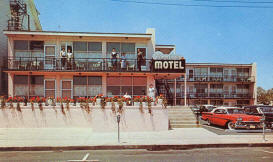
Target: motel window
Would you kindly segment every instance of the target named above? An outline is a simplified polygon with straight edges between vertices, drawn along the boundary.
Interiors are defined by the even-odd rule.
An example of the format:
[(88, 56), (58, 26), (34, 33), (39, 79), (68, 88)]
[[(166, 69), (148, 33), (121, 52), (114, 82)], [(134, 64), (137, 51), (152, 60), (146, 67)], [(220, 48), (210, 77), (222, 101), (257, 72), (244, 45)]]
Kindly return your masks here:
[(88, 51), (102, 51), (102, 43), (100, 42), (88, 42)]
[(44, 48), (44, 41), (30, 41), (30, 50), (43, 50)]
[(15, 40), (14, 43), (14, 49), (17, 50), (28, 50), (28, 43), (30, 43), (26, 40)]
[(141, 96), (146, 95), (147, 91), (146, 93), (147, 85), (146, 87), (147, 82), (147, 78), (145, 77), (135, 77), (127, 76), (125, 77), (107, 77), (107, 96), (122, 96), (127, 92), (128, 95), (133, 96)]
[(109, 58), (113, 48), (116, 48), (116, 51), (119, 53), (124, 53), (126, 54), (126, 58), (131, 59), (135, 59), (136, 57), (135, 47), (135, 43), (128, 43), (112, 42), (107, 42), (107, 53)]
[(120, 43), (118, 42), (107, 42), (107, 53), (111, 53), (113, 48), (115, 48), (117, 52), (120, 52)]
[(87, 97), (91, 96), (95, 96), (102, 93), (102, 78), (99, 76), (88, 76), (90, 77), (84, 76), (74, 76), (73, 79), (73, 93), (74, 97), (82, 97), (86, 96)]
[(135, 43), (121, 43), (121, 52), (130, 53), (135, 53)]
[(75, 52), (78, 51), (87, 51), (87, 42), (73, 42), (73, 48)]
[(32, 75), (34, 76), (30, 76), (30, 96), (44, 96), (44, 76), (38, 76), (34, 75), (36, 76)]
[(15, 96), (28, 96), (28, 76), (26, 75), (15, 75), (14, 78), (14, 88)]
[(40, 97), (44, 96), (44, 77), (42, 76), (37, 76), (19, 75), (15, 75), (14, 77), (15, 95), (16, 96), (40, 96)]

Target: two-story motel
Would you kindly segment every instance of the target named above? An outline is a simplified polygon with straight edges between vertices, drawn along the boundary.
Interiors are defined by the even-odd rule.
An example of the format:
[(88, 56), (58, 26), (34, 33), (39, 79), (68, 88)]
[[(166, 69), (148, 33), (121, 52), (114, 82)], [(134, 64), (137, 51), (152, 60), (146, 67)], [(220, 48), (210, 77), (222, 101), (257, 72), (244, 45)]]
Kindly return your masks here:
[[(6, 71), (8, 74), (8, 96), (21, 96), (66, 97), (76, 98), (82, 96), (95, 96), (102, 93), (106, 96), (122, 96), (126, 93), (132, 96), (140, 96), (147, 95), (148, 88), (152, 84), (157, 90), (157, 94), (164, 94), (168, 99), (170, 103), (177, 104), (196, 104), (233, 105), (254, 104), (256, 101), (256, 64), (220, 64), (198, 63), (187, 63), (185, 69), (185, 60), (179, 56), (175, 56), (175, 45), (155, 45), (155, 30), (150, 28), (144, 33), (101, 33), (34, 31), (3, 31), (8, 38), (8, 68)], [(126, 59), (126, 67), (121, 68), (120, 63), (114, 69), (110, 55), (114, 47), (119, 54), (124, 54)], [(61, 49), (70, 50), (73, 54), (73, 59), (67, 60), (63, 66), (60, 54)], [(143, 53), (144, 59), (141, 64), (141, 72), (137, 66), (137, 51), (139, 50)]]

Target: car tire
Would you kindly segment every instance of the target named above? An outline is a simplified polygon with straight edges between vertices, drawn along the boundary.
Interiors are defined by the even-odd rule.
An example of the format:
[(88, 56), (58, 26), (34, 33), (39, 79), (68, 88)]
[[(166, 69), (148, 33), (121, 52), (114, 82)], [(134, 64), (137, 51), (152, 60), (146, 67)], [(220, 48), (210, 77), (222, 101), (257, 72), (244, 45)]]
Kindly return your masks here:
[(230, 130), (235, 130), (235, 124), (234, 123), (230, 121), (230, 122), (227, 123), (227, 128)]

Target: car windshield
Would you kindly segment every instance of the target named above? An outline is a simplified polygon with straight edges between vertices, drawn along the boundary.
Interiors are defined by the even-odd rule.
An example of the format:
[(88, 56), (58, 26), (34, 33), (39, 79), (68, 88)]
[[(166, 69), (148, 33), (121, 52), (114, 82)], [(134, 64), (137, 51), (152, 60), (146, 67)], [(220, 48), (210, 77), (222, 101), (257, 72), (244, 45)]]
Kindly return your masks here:
[(273, 106), (271, 107), (260, 107), (261, 111), (266, 112), (272, 112), (273, 114)]
[(245, 114), (245, 111), (242, 109), (228, 109), (228, 113), (231, 114)]

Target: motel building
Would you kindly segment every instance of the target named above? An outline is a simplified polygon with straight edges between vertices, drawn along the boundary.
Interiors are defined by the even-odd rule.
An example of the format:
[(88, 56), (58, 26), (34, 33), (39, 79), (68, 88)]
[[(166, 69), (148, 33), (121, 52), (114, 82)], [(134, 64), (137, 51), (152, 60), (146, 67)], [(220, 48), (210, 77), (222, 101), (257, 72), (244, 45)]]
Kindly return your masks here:
[[(256, 64), (228, 64), (206, 63), (189, 63), (185, 64), (185, 59), (181, 56), (176, 55), (174, 45), (157, 45), (155, 38), (155, 29), (149, 27), (145, 33), (101, 33), (79, 32), (25, 31), (6, 30), (4, 33), (8, 38), (8, 67), (5, 71), (8, 75), (8, 96), (23, 96), (30, 97), (34, 96), (49, 97), (67, 97), (74, 98), (95, 96), (99, 94), (110, 97), (115, 96), (122, 96), (126, 93), (131, 96), (143, 96), (148, 95), (148, 90), (151, 84), (156, 88), (156, 95), (162, 94), (167, 98), (170, 105), (190, 105), (199, 104), (230, 105), (228, 106), (256, 104)], [(63, 48), (66, 52), (70, 51), (73, 54), (71, 59), (62, 59), (60, 53)], [(117, 66), (113, 66), (113, 59), (111, 59), (111, 54), (114, 47), (118, 54)], [(141, 63), (141, 67), (138, 67), (137, 58), (138, 51), (141, 51), (144, 59)], [(125, 56), (125, 66), (121, 65), (121, 56)]]

